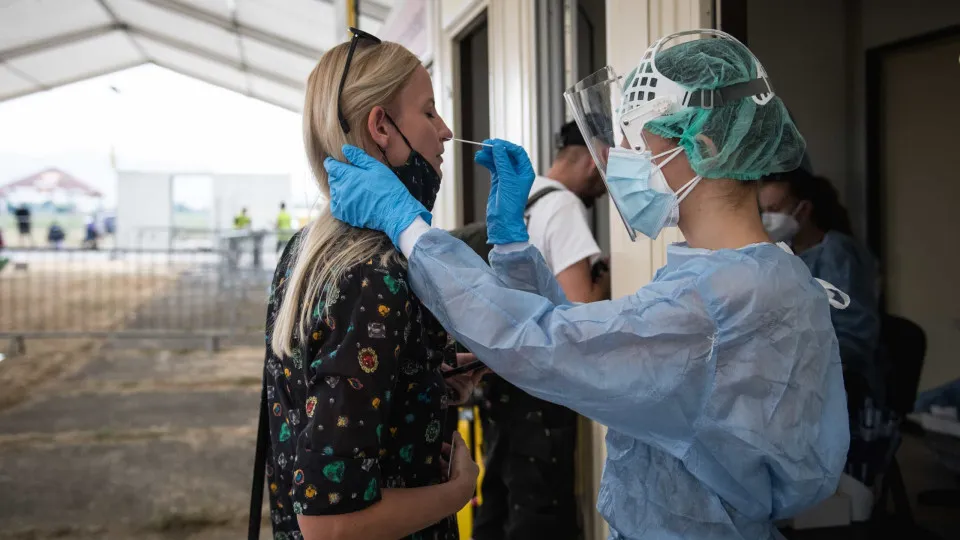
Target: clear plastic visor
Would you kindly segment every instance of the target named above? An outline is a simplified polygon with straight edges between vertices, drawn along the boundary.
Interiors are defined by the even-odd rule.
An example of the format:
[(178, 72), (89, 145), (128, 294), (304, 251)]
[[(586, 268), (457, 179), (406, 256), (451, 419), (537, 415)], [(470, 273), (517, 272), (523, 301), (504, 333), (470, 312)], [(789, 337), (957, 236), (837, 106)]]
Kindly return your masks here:
[[(564, 94), (565, 99), (568, 104), (601, 176), (609, 191), (606, 172), (610, 149), (618, 143), (622, 136), (617, 115), (619, 110), (622, 93), (620, 78), (612, 67), (607, 66), (585, 78), (568, 89)], [(633, 240), (635, 235), (614, 197), (610, 197)]]

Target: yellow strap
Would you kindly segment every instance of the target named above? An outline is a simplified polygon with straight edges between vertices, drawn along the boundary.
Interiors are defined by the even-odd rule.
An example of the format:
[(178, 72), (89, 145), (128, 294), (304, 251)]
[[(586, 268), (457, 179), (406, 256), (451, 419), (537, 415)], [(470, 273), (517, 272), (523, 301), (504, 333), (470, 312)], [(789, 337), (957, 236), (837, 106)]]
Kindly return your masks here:
[(482, 443), (483, 439), (482, 426), (480, 419), (480, 412), (478, 406), (474, 406), (473, 412), (474, 436), (474, 450), (475, 462), (478, 464), (479, 472), (477, 480), (476, 499), (477, 506), (482, 505), (482, 497), (481, 486), (485, 474), (484, 461), (484, 456), (482, 450)]
[[(472, 505), (469, 501), (457, 514), (457, 519), (460, 538), (464, 539), (468, 539), (472, 537), (473, 520), (473, 512)], [(471, 442), (470, 439), (470, 422), (466, 419), (466, 415), (462, 414), (463, 410), (458, 408), (458, 420), (457, 429), (463, 439), (469, 447)]]
[(358, 28), (357, 17), (357, 6), (358, 0), (346, 0), (346, 4), (347, 26), (352, 27)]

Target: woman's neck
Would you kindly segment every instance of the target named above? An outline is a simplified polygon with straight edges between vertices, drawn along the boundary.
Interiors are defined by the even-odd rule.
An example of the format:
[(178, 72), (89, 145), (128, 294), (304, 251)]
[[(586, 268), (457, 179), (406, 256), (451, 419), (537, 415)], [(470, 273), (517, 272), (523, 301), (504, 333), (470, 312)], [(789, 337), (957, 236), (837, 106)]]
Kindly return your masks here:
[(802, 229), (793, 237), (791, 244), (793, 251), (797, 254), (799, 254), (822, 242), (825, 235), (825, 232), (816, 227), (811, 227), (806, 229)]
[(763, 226), (756, 201), (745, 200), (754, 192), (750, 190), (744, 190), (745, 198), (739, 201), (732, 200), (721, 182), (705, 179), (681, 202), (679, 226), (687, 242), (690, 247), (713, 250), (724, 249), (737, 249), (753, 244), (772, 241)]

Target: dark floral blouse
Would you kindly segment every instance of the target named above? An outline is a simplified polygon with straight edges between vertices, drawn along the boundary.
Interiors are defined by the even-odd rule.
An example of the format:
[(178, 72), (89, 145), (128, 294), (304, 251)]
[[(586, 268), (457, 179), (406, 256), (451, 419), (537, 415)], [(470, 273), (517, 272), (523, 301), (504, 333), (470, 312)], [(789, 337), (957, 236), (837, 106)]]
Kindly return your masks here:
[[(439, 371), (440, 362), (456, 363), (453, 342), (432, 315), (420, 303), (406, 284), (406, 271), (400, 264), (384, 266), (376, 258), (347, 271), (334, 298), (327, 288), (310, 310), (312, 323), (305, 344), (296, 343), (297, 354), (281, 358), (273, 354), (269, 345), (274, 320), (292, 269), (290, 255), (300, 238), (294, 237), (283, 254), (271, 288), (266, 328), (267, 347), (264, 381), (270, 425), (271, 447), (267, 454), (266, 472), (275, 540), (301, 539), (296, 514), (313, 515), (341, 514), (359, 511), (380, 501), (382, 488), (414, 488), (442, 482), (440, 459), (441, 435), (447, 408), (447, 388)], [(455, 515), (408, 537), (412, 539), (458, 539)]]

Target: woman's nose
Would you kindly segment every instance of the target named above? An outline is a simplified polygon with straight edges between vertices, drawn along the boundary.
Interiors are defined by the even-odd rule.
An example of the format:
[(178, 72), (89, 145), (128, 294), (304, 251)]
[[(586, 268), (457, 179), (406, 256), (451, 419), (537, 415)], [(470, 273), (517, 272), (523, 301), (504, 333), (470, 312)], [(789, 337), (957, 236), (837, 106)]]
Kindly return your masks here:
[(441, 129), (440, 127), (439, 133), (440, 137), (444, 142), (453, 138), (452, 130), (448, 127), (442, 119), (440, 119)]

